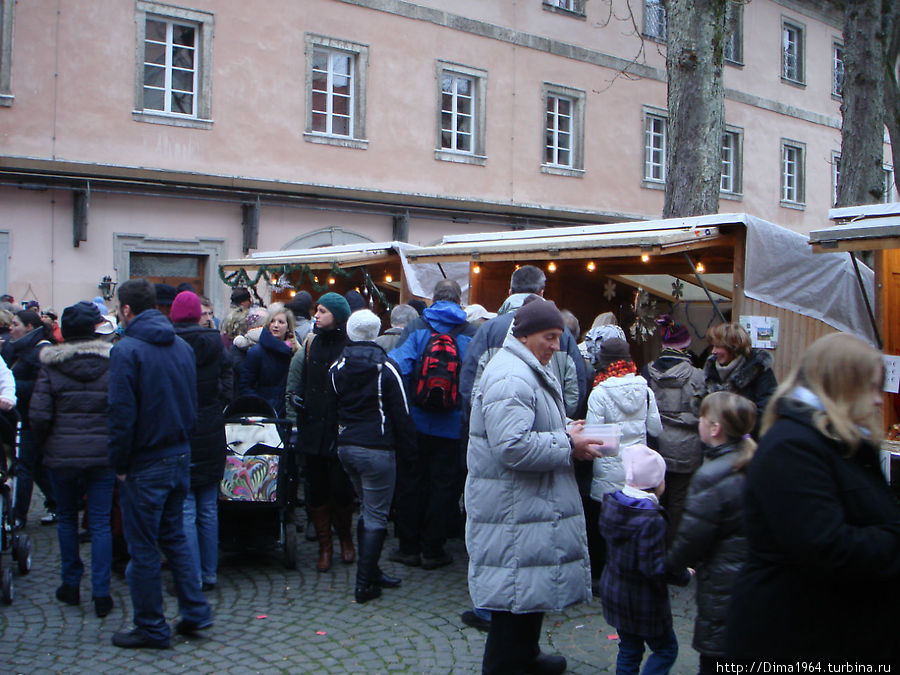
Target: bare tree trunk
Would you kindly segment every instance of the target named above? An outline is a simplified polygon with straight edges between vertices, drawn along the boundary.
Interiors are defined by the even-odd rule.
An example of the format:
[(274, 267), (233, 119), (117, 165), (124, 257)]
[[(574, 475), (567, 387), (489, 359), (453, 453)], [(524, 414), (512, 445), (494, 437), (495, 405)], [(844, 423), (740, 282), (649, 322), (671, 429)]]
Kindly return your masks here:
[(668, 132), (664, 217), (692, 216), (718, 212), (721, 174), (722, 137), (724, 130), (724, 110), (722, 75), (725, 43), (728, 27), (729, 0), (668, 0), (666, 4), (667, 18)]
[(883, 24), (887, 45), (884, 66), (885, 79), (884, 84), (884, 94), (885, 122), (890, 136), (895, 185), (900, 189), (900, 87), (897, 76), (898, 59), (900, 59), (900, 11), (893, 0), (883, 0)]
[(847, 206), (881, 202), (884, 196), (883, 143), (885, 120), (885, 71), (884, 62), (887, 48), (882, 20), (882, 0), (846, 0), (844, 20), (844, 83), (842, 105), (842, 139), (841, 160), (837, 191), (837, 206)]

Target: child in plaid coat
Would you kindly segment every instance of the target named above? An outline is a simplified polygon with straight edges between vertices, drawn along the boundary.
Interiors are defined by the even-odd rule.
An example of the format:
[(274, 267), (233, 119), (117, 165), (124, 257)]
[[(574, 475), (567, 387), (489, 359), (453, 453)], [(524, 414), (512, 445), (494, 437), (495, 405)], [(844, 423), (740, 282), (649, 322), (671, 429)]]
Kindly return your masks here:
[(600, 581), (600, 593), (606, 621), (617, 629), (619, 636), (619, 649), (616, 674), (638, 674), (646, 643), (651, 649), (643, 674), (668, 673), (678, 654), (678, 643), (673, 629), (667, 582), (686, 586), (692, 576), (688, 569), (681, 570), (673, 579), (665, 571), (667, 518), (658, 500), (665, 488), (665, 462), (661, 455), (642, 444), (626, 447), (621, 454), (626, 476), (626, 487), (604, 497), (599, 527), (607, 543), (607, 562)]

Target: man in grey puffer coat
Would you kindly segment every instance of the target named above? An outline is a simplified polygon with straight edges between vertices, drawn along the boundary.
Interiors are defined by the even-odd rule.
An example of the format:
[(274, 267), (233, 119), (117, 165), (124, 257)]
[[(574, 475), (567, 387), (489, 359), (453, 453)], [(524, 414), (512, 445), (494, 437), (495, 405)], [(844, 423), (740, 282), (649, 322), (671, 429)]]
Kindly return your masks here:
[(565, 407), (559, 382), (548, 367), (564, 329), (563, 318), (552, 302), (536, 299), (517, 310), (512, 332), (485, 368), (472, 404), (465, 499), (467, 513), (466, 542), (469, 555), (469, 588), (474, 606), (491, 610), (491, 620), (483, 660), (483, 673), (535, 672), (560, 674), (567, 667), (564, 656), (542, 654), (538, 646), (543, 615), (547, 611), (557, 611), (592, 598), (584, 516), (574, 472), (574, 460), (602, 456), (599, 447), (583, 436), (580, 423), (570, 426), (567, 434)]

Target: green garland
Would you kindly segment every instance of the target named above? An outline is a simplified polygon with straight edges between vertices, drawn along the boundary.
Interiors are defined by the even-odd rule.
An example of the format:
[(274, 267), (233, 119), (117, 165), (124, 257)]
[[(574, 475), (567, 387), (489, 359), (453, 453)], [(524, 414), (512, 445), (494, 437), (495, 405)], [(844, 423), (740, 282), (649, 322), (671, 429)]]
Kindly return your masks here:
[[(328, 290), (330, 286), (327, 281), (323, 284), (318, 282), (316, 272), (310, 268), (308, 264), (288, 264), (260, 265), (253, 277), (243, 267), (226, 275), (222, 267), (218, 269), (220, 280), (230, 287), (255, 287), (261, 280), (265, 280), (267, 284), (278, 287), (273, 281), (273, 277), (283, 278), (285, 274), (291, 277), (295, 274), (299, 276), (296, 285), (303, 285), (305, 278), (315, 291), (319, 292)], [(374, 282), (365, 267), (352, 268), (348, 271), (339, 267), (336, 263), (332, 263), (330, 274), (336, 277), (352, 280), (354, 275), (353, 270), (358, 269), (362, 274), (365, 287), (370, 295), (377, 297), (383, 306), (389, 311), (393, 308), (383, 293)], [(294, 285), (286, 285), (281, 288), (292, 288)]]

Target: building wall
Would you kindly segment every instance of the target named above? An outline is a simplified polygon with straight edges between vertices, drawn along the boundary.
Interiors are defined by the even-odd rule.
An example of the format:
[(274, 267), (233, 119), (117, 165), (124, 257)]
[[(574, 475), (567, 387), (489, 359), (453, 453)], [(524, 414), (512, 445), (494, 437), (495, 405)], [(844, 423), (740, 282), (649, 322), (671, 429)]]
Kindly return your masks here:
[[(212, 13), (211, 123), (200, 129), (135, 120), (137, 2), (45, 0), (15, 5), (9, 106), (0, 107), (0, 197), (0, 231), (10, 231), (10, 263), (4, 284), (18, 297), (29, 284), (56, 305), (74, 301), (115, 265), (114, 232), (177, 240), (221, 239), (227, 258), (242, 255), (240, 200), (262, 194), (258, 250), (280, 249), (304, 233), (338, 227), (376, 241), (392, 238), (391, 215), (410, 205), (436, 210), (410, 215), (410, 242), (430, 243), (447, 233), (502, 229), (545, 217), (599, 221), (615, 218), (657, 218), (662, 211), (663, 191), (643, 184), (644, 107), (666, 107), (664, 46), (636, 34), (627, 6), (635, 7), (637, 27), (644, 26), (640, 2), (589, 0), (583, 17), (548, 10), (541, 0), (500, 1), (466, 0), (310, 0), (262, 5), (241, 0), (189, 0), (172, 5)], [(720, 211), (745, 211), (802, 232), (825, 223), (831, 202), (831, 155), (840, 148), (840, 102), (831, 96), (831, 45), (840, 35), (840, 23), (808, 2), (755, 0), (743, 8), (743, 65), (725, 67), (726, 121), (743, 132), (742, 195), (721, 201)], [(305, 135), (307, 34), (323, 35), (369, 47), (365, 149), (310, 142)], [(484, 70), (487, 76), (484, 166), (435, 159), (439, 113), (438, 59)], [(585, 92), (584, 171), (579, 177), (541, 172), (544, 132), (543, 83), (562, 85)], [(71, 247), (71, 191), (38, 192), (14, 188), (25, 171), (65, 175), (71, 187), (84, 187), (84, 178), (153, 182), (115, 196), (113, 184), (91, 192), (88, 241)], [(806, 204), (800, 209), (780, 205), (780, 144), (783, 137), (806, 144)], [(781, 23), (786, 18), (805, 28), (806, 85), (785, 84), (780, 77)], [(168, 183), (218, 188), (210, 197), (170, 198)], [(20, 257), (32, 250), (43, 250), (38, 268)], [(331, 197), (328, 208), (318, 206), (310, 194)], [(29, 183), (53, 182), (43, 175), (27, 177)], [(454, 218), (454, 208), (468, 211), (465, 218)]]

